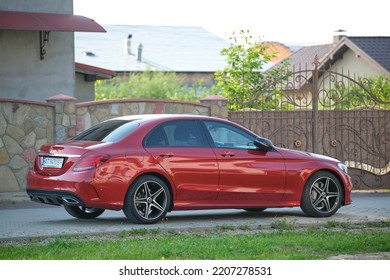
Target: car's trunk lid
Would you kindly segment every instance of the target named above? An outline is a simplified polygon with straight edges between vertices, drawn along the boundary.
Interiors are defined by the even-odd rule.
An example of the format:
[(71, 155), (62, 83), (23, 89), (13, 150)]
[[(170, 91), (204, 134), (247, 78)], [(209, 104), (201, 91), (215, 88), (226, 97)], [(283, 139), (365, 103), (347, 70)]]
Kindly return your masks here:
[(89, 151), (93, 150), (102, 145), (107, 145), (108, 143), (99, 142), (95, 141), (70, 141), (60, 144), (48, 144), (42, 146), (36, 159), (34, 165), (34, 169), (39, 173), (43, 175), (47, 175), (56, 176), (64, 174), (68, 170), (77, 163), (82, 156)]

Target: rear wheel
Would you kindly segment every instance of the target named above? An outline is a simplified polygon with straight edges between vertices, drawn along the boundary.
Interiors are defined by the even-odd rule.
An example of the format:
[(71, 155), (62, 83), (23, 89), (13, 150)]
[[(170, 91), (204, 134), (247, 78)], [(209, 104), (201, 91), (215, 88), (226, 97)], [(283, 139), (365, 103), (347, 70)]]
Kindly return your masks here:
[(339, 181), (332, 173), (325, 171), (321, 171), (314, 174), (307, 182), (304, 188), (301, 200), (301, 208), (306, 215), (313, 217), (328, 217), (333, 215), (340, 208), (342, 200), (342, 195), (343, 195), (341, 183)]
[(101, 215), (105, 210), (106, 209), (93, 208), (91, 207), (75, 206), (64, 205), (65, 210), (72, 216), (81, 219), (92, 219), (97, 217)]
[(170, 192), (166, 183), (158, 177), (151, 175), (145, 175), (135, 180), (133, 184), (131, 185), (125, 198), (123, 211), (129, 220), (134, 223), (149, 224), (157, 223), (165, 216), (168, 211), (170, 203)]

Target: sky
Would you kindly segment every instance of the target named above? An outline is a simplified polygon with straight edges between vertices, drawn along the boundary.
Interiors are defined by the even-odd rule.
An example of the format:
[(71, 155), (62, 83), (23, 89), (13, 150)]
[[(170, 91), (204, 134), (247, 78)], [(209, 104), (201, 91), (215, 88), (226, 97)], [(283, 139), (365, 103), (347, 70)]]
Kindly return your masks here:
[(269, 1), (253, 0), (115, 0), (73, 0), (74, 14), (88, 17), (93, 19), (100, 24), (149, 25), (178, 26), (199, 26), (227, 40), (231, 37), (234, 31), (238, 31), (242, 29), (249, 30), (252, 35), (259, 38), (263, 41), (274, 41), (289, 45), (310, 45), (331, 43), (336, 30), (345, 30), (342, 34), (349, 36), (390, 36), (390, 28), (387, 0), (327, 0), (323, 1), (309, 0), (275, 0)]

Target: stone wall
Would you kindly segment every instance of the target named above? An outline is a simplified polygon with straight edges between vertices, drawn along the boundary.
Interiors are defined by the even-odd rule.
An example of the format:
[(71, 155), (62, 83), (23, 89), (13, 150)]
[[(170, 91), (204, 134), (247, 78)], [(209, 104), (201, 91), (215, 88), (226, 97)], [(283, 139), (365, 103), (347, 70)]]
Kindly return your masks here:
[(3, 197), (9, 197), (11, 192), (17, 194), (26, 190), (26, 175), (28, 170), (32, 165), (40, 147), (44, 144), (64, 141), (74, 136), (84, 130), (102, 121), (119, 116), (141, 114), (158, 114), (162, 113), (181, 114), (208, 115), (227, 119), (227, 99), (214, 96), (202, 99), (200, 103), (171, 100), (159, 100), (137, 99), (117, 100), (76, 103), (76, 98), (61, 94), (48, 98), (46, 103), (9, 99), (0, 99), (0, 203)]
[(77, 113), (76, 124), (77, 122), (76, 131), (77, 134), (90, 127), (105, 120), (116, 117), (127, 115), (150, 114), (160, 114), (164, 113), (171, 114), (183, 114), (206, 115), (210, 115), (210, 106), (198, 103), (169, 100), (133, 99), (123, 99), (115, 102), (109, 101), (98, 101), (81, 103), (77, 104), (76, 115)]
[(0, 192), (16, 192), (25, 189), (26, 174), (29, 167), (33, 161), (41, 145), (48, 143), (53, 142), (53, 125), (54, 107), (50, 104), (17, 100), (3, 100), (0, 100), (0, 176), (1, 180), (0, 185)]

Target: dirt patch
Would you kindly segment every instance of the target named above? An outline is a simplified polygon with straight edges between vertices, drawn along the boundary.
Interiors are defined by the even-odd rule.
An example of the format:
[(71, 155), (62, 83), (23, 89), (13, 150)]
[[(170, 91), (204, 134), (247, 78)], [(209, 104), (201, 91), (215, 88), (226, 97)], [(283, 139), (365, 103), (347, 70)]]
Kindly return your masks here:
[(339, 255), (328, 258), (328, 260), (390, 260), (390, 252), (380, 252), (376, 253), (366, 254), (346, 255)]

